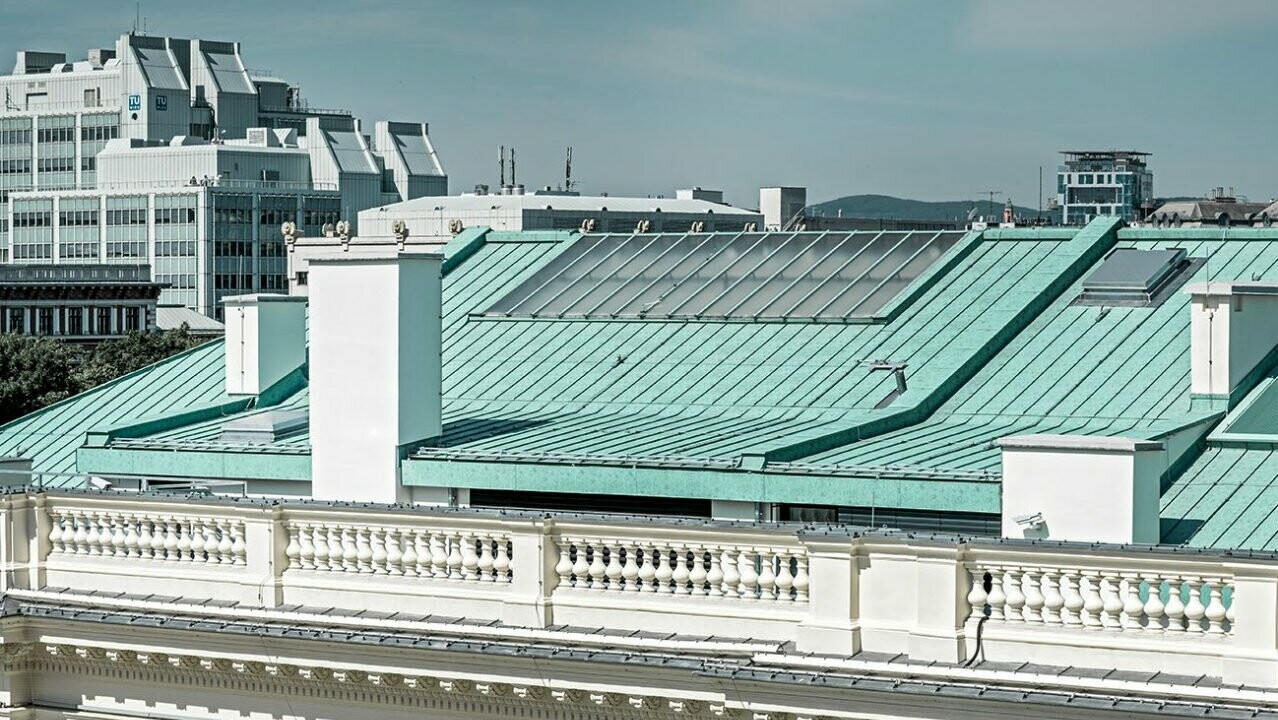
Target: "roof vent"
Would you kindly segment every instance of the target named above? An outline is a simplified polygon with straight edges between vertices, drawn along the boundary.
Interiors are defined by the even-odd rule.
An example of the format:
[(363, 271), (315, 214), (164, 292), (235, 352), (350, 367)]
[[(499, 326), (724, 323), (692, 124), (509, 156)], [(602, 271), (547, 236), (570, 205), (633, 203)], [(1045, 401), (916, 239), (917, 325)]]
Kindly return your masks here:
[(1144, 250), (1128, 248), (1114, 250), (1083, 282), (1083, 292), (1072, 304), (1084, 306), (1152, 307), (1159, 305), (1189, 278), (1203, 261), (1187, 257), (1185, 249)]
[(309, 424), (308, 412), (304, 410), (274, 409), (248, 415), (232, 420), (223, 425), (220, 440), (224, 442), (254, 444), (270, 444), (306, 429)]

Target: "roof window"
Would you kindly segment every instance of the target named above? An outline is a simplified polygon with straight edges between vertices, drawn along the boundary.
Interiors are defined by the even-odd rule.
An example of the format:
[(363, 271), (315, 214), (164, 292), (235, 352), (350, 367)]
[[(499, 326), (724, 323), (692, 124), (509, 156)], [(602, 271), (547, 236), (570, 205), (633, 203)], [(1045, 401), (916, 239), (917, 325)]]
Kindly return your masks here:
[(869, 232), (606, 234), (585, 235), (497, 302), (486, 312), (506, 316), (569, 318), (752, 320), (853, 320), (873, 318), (914, 281), (937, 262), (966, 234), (960, 231), (928, 232)]
[(1156, 307), (1189, 279), (1203, 262), (1199, 259), (1188, 257), (1184, 249), (1144, 250), (1129, 248), (1120, 248), (1110, 253), (1105, 259), (1083, 282), (1083, 292), (1072, 304), (1085, 306)]

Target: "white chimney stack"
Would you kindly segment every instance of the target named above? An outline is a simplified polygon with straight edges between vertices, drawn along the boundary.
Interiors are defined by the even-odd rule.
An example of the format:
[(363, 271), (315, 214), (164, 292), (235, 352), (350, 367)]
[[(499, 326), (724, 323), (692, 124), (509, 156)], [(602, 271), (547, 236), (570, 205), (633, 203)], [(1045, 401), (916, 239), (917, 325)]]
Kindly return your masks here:
[(228, 395), (257, 395), (303, 364), (306, 359), (306, 297), (260, 294), (227, 297), (223, 299), (225, 311), (226, 391)]
[(1191, 393), (1196, 396), (1211, 396), (1228, 398), (1257, 366), (1278, 344), (1278, 282), (1212, 282), (1193, 283), (1183, 290), (1191, 296)]
[(996, 442), (1002, 449), (1002, 532), (1004, 537), (1062, 540), (1067, 541), (1154, 544), (1160, 541), (1160, 477), (1167, 464), (1162, 442), (1118, 437), (1051, 435), (1027, 435), (1002, 438)]
[(441, 434), (441, 255), (420, 253), (325, 255), (310, 261), (310, 432), (312, 459), (312, 497), (321, 500), (391, 503), (408, 501), (410, 495), (400, 482), (400, 463), (405, 446)]

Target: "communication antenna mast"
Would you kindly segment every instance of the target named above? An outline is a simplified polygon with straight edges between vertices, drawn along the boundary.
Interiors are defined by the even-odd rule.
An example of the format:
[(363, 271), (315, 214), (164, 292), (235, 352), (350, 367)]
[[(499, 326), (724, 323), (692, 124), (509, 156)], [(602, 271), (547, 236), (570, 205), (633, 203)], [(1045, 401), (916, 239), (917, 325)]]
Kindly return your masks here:
[(512, 186), (516, 185), (516, 176), (515, 153), (515, 148), (512, 146), (510, 150), (510, 178)]
[(505, 167), (506, 149), (504, 145), (499, 148), (499, 163), (500, 177), (499, 190), (506, 185), (505, 174)]
[(565, 173), (565, 178), (564, 189), (567, 191), (571, 191), (573, 186), (572, 175), (572, 158), (573, 150), (571, 146), (568, 146), (566, 150)]

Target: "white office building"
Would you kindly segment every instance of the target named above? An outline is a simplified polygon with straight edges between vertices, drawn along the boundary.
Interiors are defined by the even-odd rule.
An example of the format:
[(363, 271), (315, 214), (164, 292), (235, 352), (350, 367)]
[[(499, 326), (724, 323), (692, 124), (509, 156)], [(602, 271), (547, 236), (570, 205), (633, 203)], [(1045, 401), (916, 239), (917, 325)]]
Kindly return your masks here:
[(370, 135), (348, 111), (312, 108), (302, 100), (299, 88), (273, 76), (248, 70), (238, 44), (125, 34), (112, 49), (89, 50), (85, 60), (68, 63), (64, 53), (19, 51), (13, 74), (0, 78), (4, 101), (0, 119), (0, 262), (48, 264), (151, 264), (157, 281), (167, 284), (161, 303), (184, 305), (214, 316), (222, 296), (286, 289), (286, 263), (280, 224), (289, 219), (304, 233), (319, 236), (323, 225), (345, 217), (356, 228), (361, 209), (447, 192), (447, 177), (423, 123), (378, 122)]

